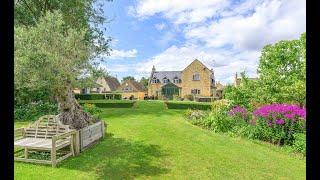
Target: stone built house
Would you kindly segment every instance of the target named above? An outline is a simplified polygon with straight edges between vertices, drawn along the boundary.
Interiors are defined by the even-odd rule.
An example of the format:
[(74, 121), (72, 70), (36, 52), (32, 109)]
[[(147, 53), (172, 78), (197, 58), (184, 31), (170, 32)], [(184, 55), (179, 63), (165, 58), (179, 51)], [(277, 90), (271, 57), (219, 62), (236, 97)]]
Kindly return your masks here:
[(197, 97), (208, 97), (221, 98), (222, 92), (222, 85), (217, 89), (213, 70), (208, 68), (202, 63), (199, 60), (195, 59), (192, 63), (187, 66), (184, 70), (180, 71), (157, 71), (153, 66), (148, 85), (148, 96), (160, 97), (164, 97), (168, 99), (172, 99), (174, 95), (184, 98), (188, 95), (193, 95)]
[(91, 88), (90, 92), (95, 93), (108, 93), (116, 91), (120, 85), (120, 84), (117, 78), (110, 76), (106, 77), (102, 77), (98, 78), (96, 82), (97, 84), (101, 85), (101, 87)]
[(74, 89), (74, 93), (77, 94), (84, 93), (82, 94), (97, 93), (110, 93), (116, 91), (120, 85), (120, 84), (117, 78), (110, 76), (106, 76), (108, 77), (102, 77), (98, 78), (96, 82), (97, 86), (97, 87), (90, 88), (86, 88), (82, 89), (76, 88)]
[(123, 100), (124, 99), (130, 99), (130, 97), (134, 98), (135, 99), (144, 100), (144, 97), (147, 96), (147, 91), (144, 87), (144, 86), (137, 82), (133, 80), (126, 80), (118, 87), (117, 92), (121, 92)]

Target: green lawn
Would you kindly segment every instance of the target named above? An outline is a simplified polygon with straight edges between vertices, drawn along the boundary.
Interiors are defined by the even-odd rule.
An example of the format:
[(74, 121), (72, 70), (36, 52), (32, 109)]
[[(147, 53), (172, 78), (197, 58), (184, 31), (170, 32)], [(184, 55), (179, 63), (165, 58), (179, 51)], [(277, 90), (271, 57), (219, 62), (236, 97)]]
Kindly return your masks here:
[[(131, 108), (112, 108), (104, 109), (102, 116), (104, 120), (108, 123), (107, 136), (103, 141), (92, 148), (84, 152), (79, 156), (70, 158), (61, 163), (57, 168), (51, 168), (50, 166), (29, 164), (25, 163), (15, 163), (15, 179), (96, 179), (289, 179), (306, 179), (305, 160), (274, 146), (263, 143), (259, 143), (239, 138), (233, 138), (208, 131), (192, 125), (183, 119), (182, 115), (185, 110), (175, 110), (165, 109), (163, 102), (155, 101), (138, 101), (137, 107)], [(15, 127), (23, 126), (23, 123), (15, 123)]]

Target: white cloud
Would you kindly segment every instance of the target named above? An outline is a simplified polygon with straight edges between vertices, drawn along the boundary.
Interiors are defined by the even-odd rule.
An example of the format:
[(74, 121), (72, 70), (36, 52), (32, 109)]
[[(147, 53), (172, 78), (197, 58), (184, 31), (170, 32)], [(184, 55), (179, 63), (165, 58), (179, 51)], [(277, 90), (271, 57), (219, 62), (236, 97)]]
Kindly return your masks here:
[(166, 24), (162, 23), (158, 23), (160, 24), (155, 24), (155, 28), (159, 31), (160, 31), (166, 28)]
[(137, 50), (136, 49), (128, 50), (129, 51), (121, 50), (114, 50), (116, 49), (112, 50), (110, 53), (110, 54), (111, 55), (106, 57), (112, 59), (116, 59), (131, 58), (136, 57), (137, 53)]
[(282, 1), (273, 0), (275, 1), (267, 1), (260, 5), (256, 6), (255, 11), (251, 16), (245, 16), (239, 15), (223, 18), (218, 21), (213, 21), (208, 25), (190, 26), (184, 30), (186, 39), (196, 39), (205, 42), (207, 46), (214, 47), (219, 47), (227, 45), (231, 45), (240, 50), (259, 50), (267, 44), (273, 43), (280, 40), (289, 39), (294, 39), (299, 37), (301, 33), (305, 31), (305, 27), (306, 23), (305, 18), (305, 1), (298, 0)]
[(159, 1), (151, 0), (146, 0), (142, 1), (139, 1), (136, 7), (130, 7), (128, 13), (131, 15), (133, 15), (141, 19), (144, 19), (157, 14), (161, 14), (164, 17), (171, 20), (176, 24), (189, 23), (203, 22), (208, 18), (212, 17), (212, 15), (222, 8), (227, 6), (230, 2), (223, 0), (202, 0), (201, 2), (197, 0), (190, 0), (186, 1), (176, 0), (163, 0)]
[[(202, 1), (192, 0), (185, 1), (175, 0), (164, 0), (160, 1), (148, 0), (143, 1), (139, 1), (137, 5), (131, 8), (131, 14), (141, 20), (156, 15), (160, 15), (165, 18), (175, 26), (182, 29), (182, 32), (186, 40), (184, 44), (178, 47), (173, 45), (161, 53), (156, 55), (137, 66), (136, 70), (141, 73), (146, 73), (151, 71), (152, 65), (155, 65), (158, 70), (183, 70), (193, 59), (197, 58), (203, 62), (215, 71), (216, 79), (225, 83), (233, 80), (234, 73), (246, 70), (249, 76), (253, 77), (257, 76), (256, 71), (261, 50), (263, 46), (282, 40), (295, 39), (299, 37), (301, 33), (306, 31), (306, 2), (302, 0), (248, 0), (239, 2), (235, 2), (218, 0), (206, 0)], [(165, 33), (162, 39), (167, 43), (170, 41), (165, 41), (169, 35)]]

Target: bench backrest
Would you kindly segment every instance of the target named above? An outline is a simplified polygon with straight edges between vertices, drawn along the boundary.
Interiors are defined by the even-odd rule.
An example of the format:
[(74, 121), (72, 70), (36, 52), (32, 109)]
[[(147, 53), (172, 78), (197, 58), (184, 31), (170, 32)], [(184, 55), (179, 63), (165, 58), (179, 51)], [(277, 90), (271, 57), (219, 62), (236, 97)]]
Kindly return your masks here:
[(61, 134), (66, 132), (70, 131), (69, 126), (67, 125), (63, 125), (58, 119), (55, 115), (47, 115), (39, 118), (39, 120), (38, 120), (32, 124), (29, 125), (25, 130), (24, 137), (35, 138), (39, 138), (50, 139), (55, 135)]

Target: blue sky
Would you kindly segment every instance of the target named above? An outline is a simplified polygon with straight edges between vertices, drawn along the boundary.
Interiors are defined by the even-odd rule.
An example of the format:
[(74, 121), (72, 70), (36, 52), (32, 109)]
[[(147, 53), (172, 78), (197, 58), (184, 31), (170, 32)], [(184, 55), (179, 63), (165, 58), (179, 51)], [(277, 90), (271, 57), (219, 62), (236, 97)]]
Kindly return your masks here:
[(305, 32), (305, 1), (301, 0), (239, 0), (235, 1), (217, 0), (190, 0), (186, 1), (176, 0), (163, 0), (159, 1), (151, 0), (135, 1), (123, 0), (115, 0), (111, 2), (106, 2), (103, 8), (105, 17), (113, 20), (103, 26), (106, 27), (105, 36), (110, 36), (114, 39), (111, 44), (112, 52), (110, 57), (105, 56), (106, 63), (100, 65), (112, 75), (116, 76), (120, 79), (125, 76), (131, 75), (139, 79), (143, 76), (148, 78), (153, 64), (159, 70), (182, 70), (196, 58), (215, 71), (216, 82), (231, 83), (236, 72), (246, 71), (249, 76), (256, 77), (256, 71), (261, 50), (266, 45), (281, 40), (298, 38), (302, 32)]

